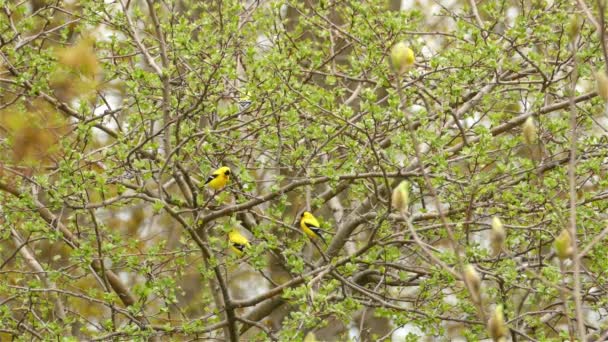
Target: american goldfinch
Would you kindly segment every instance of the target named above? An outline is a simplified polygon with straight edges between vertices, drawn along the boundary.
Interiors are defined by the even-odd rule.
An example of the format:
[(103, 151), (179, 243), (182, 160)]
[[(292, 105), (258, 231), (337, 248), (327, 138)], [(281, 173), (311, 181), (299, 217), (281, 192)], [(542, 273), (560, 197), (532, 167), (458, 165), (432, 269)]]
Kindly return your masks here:
[(231, 172), (229, 167), (223, 166), (213, 172), (206, 180), (205, 185), (209, 185), (213, 190), (219, 190), (226, 186), (230, 176)]
[(246, 247), (250, 247), (250, 243), (249, 243), (248, 239), (239, 232), (236, 230), (231, 230), (228, 235), (231, 249), (234, 251), (236, 255), (240, 257), (244, 254), (244, 250)]
[(326, 243), (321, 234), (320, 224), (319, 224), (318, 220), (314, 217), (312, 213), (306, 211), (302, 213), (300, 221), (300, 226), (304, 233), (311, 238), (319, 237), (324, 243)]

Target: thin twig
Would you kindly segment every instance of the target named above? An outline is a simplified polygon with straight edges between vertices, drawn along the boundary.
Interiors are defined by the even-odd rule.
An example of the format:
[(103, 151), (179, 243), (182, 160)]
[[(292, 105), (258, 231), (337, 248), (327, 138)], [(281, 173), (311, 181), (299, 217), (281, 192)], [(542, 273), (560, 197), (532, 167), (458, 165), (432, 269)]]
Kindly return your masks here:
[[(605, 67), (605, 72), (608, 72), (608, 49), (606, 45), (605, 28), (605, 0), (597, 0), (598, 11), (599, 15), (599, 23), (596, 24), (597, 29), (603, 54)], [(583, 4), (584, 8), (586, 7), (582, 1), (583, 0), (579, 0), (579, 4)]]
[[(163, 85), (162, 99), (163, 125), (165, 127), (165, 131), (163, 134), (164, 152), (165, 156), (171, 152), (171, 131), (169, 123), (171, 119), (170, 112), (171, 101), (170, 94), (171, 88), (169, 76), (169, 68), (170, 64), (167, 51), (167, 46), (161, 26), (158, 17), (154, 8), (154, 1), (147, 0), (149, 10), (154, 26), (156, 35), (160, 45), (160, 50), (162, 69), (154, 68)], [(143, 48), (143, 44), (140, 44), (140, 49)], [(126, 12), (125, 16), (129, 16)]]
[[(457, 241), (450, 225), (449, 224), (441, 206), (442, 206), (439, 196), (425, 168), (423, 157), (413, 124), (409, 118), (407, 112), (404, 116), (410, 137), (411, 137), (416, 157), (418, 161), (419, 168), (425, 182), (425, 184), (430, 193), (442, 224), (448, 235), (450, 246), (455, 256), (458, 269), (462, 271), (464, 267)], [(471, 298), (476, 305), (480, 319), (485, 322), (485, 314), (483, 309), (475, 299), (475, 295), (467, 282), (465, 282), (466, 287)], [(400, 100), (400, 105), (405, 104), (403, 90), (401, 86), (401, 74), (396, 74), (397, 84), (397, 90)], [(463, 278), (456, 275), (457, 280)]]
[[(32, 271), (36, 273), (46, 287), (52, 289), (56, 289), (55, 283), (51, 281), (40, 263), (36, 258), (34, 254), (28, 247), (21, 236), (15, 229), (11, 228), (10, 231), (16, 246), (22, 246), (24, 247), (19, 249), (19, 252), (26, 262)], [(52, 294), (49, 296), (54, 297), (55, 303), (55, 312), (61, 322), (66, 322), (66, 317), (65, 308), (59, 294)]]
[(577, 111), (574, 98), (576, 88), (576, 84), (578, 76), (577, 67), (576, 48), (572, 41), (573, 61), (573, 68), (569, 98), (570, 108), (570, 159), (568, 168), (569, 188), (570, 215), (569, 224), (569, 233), (572, 239), (574, 271), (574, 291), (575, 311), (577, 319), (577, 327), (580, 340), (584, 342), (586, 337), (582, 304), (581, 298), (580, 257), (578, 251), (576, 215), (577, 198), (576, 187), (576, 160), (577, 138)]
[(584, 1), (585, 0), (577, 0), (578, 5), (579, 5), (587, 17), (587, 18), (595, 27), (598, 32), (601, 32), (602, 30), (599, 24), (592, 14), (588, 7)]

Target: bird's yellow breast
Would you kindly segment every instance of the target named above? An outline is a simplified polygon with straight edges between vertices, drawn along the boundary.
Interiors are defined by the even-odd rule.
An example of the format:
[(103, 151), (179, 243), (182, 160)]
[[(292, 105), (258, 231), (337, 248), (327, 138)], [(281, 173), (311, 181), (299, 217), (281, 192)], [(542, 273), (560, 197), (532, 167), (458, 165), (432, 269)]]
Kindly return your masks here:
[(318, 221), (312, 214), (308, 212), (304, 212), (302, 215), (300, 222), (300, 226), (302, 230), (303, 230), (305, 234), (312, 238), (317, 237), (319, 234), (318, 228), (320, 225)]
[(245, 248), (250, 246), (249, 240), (244, 236), (242, 234), (235, 230), (231, 231), (230, 231), (228, 235), (231, 249), (239, 256), (241, 256), (244, 254), (244, 250)]

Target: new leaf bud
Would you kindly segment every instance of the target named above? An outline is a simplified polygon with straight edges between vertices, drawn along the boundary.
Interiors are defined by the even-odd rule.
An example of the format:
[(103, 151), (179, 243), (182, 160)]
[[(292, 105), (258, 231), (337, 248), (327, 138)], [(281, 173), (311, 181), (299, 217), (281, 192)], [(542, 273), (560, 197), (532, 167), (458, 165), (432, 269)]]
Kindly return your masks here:
[(493, 341), (504, 341), (508, 333), (508, 329), (504, 320), (503, 308), (502, 305), (497, 305), (492, 313), (488, 323), (487, 327), (489, 334)]
[(506, 238), (506, 232), (502, 223), (500, 219), (495, 216), (492, 220), (491, 230), (490, 235), (490, 240), (491, 244), (494, 254), (498, 254), (503, 248), (504, 242)]
[(595, 73), (595, 74), (597, 90), (598, 94), (604, 101), (608, 101), (608, 77), (604, 71), (599, 71)]
[(413, 50), (408, 47), (404, 42), (399, 42), (392, 47), (390, 55), (391, 61), (393, 67), (397, 73), (401, 74), (408, 70), (412, 66), (414, 65), (415, 59)]
[(567, 229), (563, 229), (557, 238), (555, 239), (554, 244), (557, 256), (562, 260), (564, 260), (572, 256), (573, 252), (572, 244), (572, 240), (570, 234)]
[(537, 136), (537, 130), (536, 126), (532, 117), (528, 117), (524, 123), (522, 129), (524, 141), (529, 145), (533, 144), (536, 140)]
[(402, 213), (407, 212), (409, 204), (409, 188), (410, 186), (408, 181), (402, 181), (392, 192), (392, 207)]
[(571, 17), (567, 27), (567, 32), (568, 36), (571, 41), (574, 41), (579, 34), (581, 26), (581, 24), (580, 19), (578, 15), (575, 14), (571, 16)]
[(470, 289), (472, 298), (475, 303), (479, 303), (480, 298), (481, 278), (476, 270), (472, 264), (465, 265), (463, 270), (464, 276), (464, 280)]

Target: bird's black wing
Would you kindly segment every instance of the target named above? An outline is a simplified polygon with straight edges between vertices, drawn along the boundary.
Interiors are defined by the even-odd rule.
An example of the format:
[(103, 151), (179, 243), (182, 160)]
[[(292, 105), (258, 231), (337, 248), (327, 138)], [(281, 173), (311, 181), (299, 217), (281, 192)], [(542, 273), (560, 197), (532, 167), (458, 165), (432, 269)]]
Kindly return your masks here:
[(243, 252), (245, 248), (245, 245), (236, 243), (232, 243), (232, 246), (239, 250), (239, 251)]
[(318, 226), (308, 222), (304, 222), (304, 223), (306, 226), (307, 227), (310, 229), (319, 229), (319, 227)]
[(309, 229), (312, 231), (326, 244), (326, 243), (322, 235), (322, 230), (318, 227), (314, 225), (309, 224), (311, 223), (304, 222), (304, 225)]
[(320, 228), (317, 228), (314, 230), (317, 235), (326, 246), (327, 244), (327, 243), (324, 238), (322, 234), (321, 234), (322, 232)]
[(212, 175), (208, 177), (205, 183), (206, 184), (207, 184), (211, 181), (219, 176), (220, 175), (214, 174), (212, 174)]

